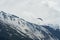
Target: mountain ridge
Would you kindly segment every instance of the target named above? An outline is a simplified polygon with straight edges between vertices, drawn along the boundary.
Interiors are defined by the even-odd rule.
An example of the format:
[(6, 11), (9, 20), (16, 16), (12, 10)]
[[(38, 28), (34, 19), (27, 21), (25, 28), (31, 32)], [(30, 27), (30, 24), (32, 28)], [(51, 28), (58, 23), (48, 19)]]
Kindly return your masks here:
[[(25, 19), (23, 19), (11, 14), (11, 15), (6, 13), (2, 11), (1, 13), (0, 11), (0, 21), (2, 21), (5, 27), (6, 23), (7, 24), (11, 26), (7, 26), (13, 29), (18, 33), (25, 37), (26, 36), (28, 36), (29, 39), (36, 40), (59, 40), (60, 38), (57, 34), (58, 33), (54, 34), (56, 32), (60, 33), (60, 31), (57, 31), (50, 27), (51, 26), (45, 25), (39, 25), (32, 23), (29, 22), (24, 20)], [(13, 31), (12, 29), (11, 33)], [(17, 40), (16, 38), (15, 40)], [(22, 38), (21, 40), (23, 40)], [(3, 14), (5, 15), (2, 15)], [(1, 23), (1, 25), (2, 25), (2, 24)], [(0, 25), (0, 27), (1, 27), (1, 26)], [(9, 30), (9, 29), (8, 28), (8, 30)], [(0, 31), (0, 33), (1, 33), (1, 32)], [(21, 34), (21, 32), (22, 32), (22, 33)], [(20, 40), (20, 39), (19, 38), (19, 40)]]

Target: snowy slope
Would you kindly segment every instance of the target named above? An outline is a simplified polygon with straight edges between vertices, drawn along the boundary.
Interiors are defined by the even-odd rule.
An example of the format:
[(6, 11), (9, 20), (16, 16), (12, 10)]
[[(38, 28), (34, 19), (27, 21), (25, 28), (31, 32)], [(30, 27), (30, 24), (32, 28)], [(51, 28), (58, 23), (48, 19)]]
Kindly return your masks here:
[[(60, 33), (59, 28), (58, 30), (54, 30), (53, 28), (48, 25), (40, 25), (36, 24), (26, 21), (23, 19), (11, 14), (6, 13), (2, 11), (0, 13), (0, 20), (4, 21), (2, 22), (8, 24), (9, 24), (11, 28), (15, 30), (19, 33), (24, 36), (28, 35), (31, 39), (36, 40), (59, 40), (60, 39), (59, 34), (58, 36), (56, 32)], [(24, 34), (20, 33), (22, 32), (24, 33)], [(25, 33), (27, 35), (24, 35)], [(56, 34), (55, 35), (55, 33), (56, 33)], [(20, 31), (21, 31), (21, 32), (20, 32)]]

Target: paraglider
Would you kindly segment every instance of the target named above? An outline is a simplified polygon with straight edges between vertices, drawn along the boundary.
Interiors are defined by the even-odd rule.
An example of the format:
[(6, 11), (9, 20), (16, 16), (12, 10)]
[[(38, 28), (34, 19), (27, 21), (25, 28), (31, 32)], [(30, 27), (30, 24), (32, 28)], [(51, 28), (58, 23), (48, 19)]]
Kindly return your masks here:
[(38, 19), (42, 21), (44, 20), (41, 18), (36, 18)]

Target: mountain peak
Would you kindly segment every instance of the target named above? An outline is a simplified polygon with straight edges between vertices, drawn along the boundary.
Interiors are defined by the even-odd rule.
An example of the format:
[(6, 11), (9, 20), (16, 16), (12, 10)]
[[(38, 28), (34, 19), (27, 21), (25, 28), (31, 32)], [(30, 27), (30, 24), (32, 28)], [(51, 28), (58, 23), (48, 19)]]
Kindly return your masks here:
[(1, 11), (0, 14), (0, 18), (4, 19), (8, 19), (15, 20), (16, 18), (20, 18), (19, 17), (12, 14), (9, 14), (3, 11)]
[(6, 13), (4, 11), (0, 11), (0, 13)]
[[(31, 22), (25, 21), (24, 19), (20, 18), (19, 17), (11, 14), (8, 14), (3, 11), (0, 12), (0, 22), (4, 22), (2, 24), (0, 23), (0, 29), (2, 27), (4, 28), (4, 26), (6, 26), (6, 29), (7, 31), (9, 30), (10, 31), (9, 28), (11, 28), (12, 31), (11, 32), (13, 32), (13, 30), (12, 29), (16, 30), (18, 33), (21, 34), (22, 36), (26, 37), (26, 34), (30, 38), (34, 40), (56, 40), (60, 38), (60, 36), (58, 34), (55, 34), (57, 32), (60, 34), (59, 30), (55, 30), (49, 26), (46, 26), (46, 25), (37, 25), (38, 24), (30, 23)], [(18, 35), (18, 34), (15, 34), (15, 32), (13, 33), (13, 35), (12, 35), (13, 36), (13, 35)], [(41, 18), (38, 18), (39, 20), (43, 20)], [(4, 24), (4, 26), (1, 26), (2, 24)], [(6, 23), (8, 26), (6, 26)], [(4, 32), (5, 32), (5, 29), (4, 29)], [(6, 32), (7, 34), (8, 32)], [(21, 37), (19, 37), (20, 39)], [(7, 27), (9, 27), (7, 28)], [(6, 20), (5, 20), (6, 19)], [(4, 23), (5, 23), (5, 24)], [(8, 29), (8, 30), (7, 29)], [(54, 32), (54, 33), (53, 33)], [(20, 36), (20, 35), (19, 35)], [(57, 35), (58, 35), (58, 36)], [(12, 38), (12, 37), (11, 37)], [(15, 38), (15, 37), (14, 38)], [(18, 37), (17, 37), (18, 38)], [(23, 40), (24, 40), (24, 39)]]

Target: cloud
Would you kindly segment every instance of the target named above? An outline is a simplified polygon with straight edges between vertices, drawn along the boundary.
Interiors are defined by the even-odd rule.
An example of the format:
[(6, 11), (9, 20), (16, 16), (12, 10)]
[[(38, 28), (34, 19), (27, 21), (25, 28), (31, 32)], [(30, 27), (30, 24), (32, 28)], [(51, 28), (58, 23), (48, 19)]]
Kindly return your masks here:
[[(51, 21), (56, 18), (56, 19), (59, 18), (60, 16), (60, 10), (59, 12), (60, 8), (60, 2), (59, 4), (60, 1), (58, 0), (59, 1), (55, 0), (0, 0), (0, 10), (2, 10), (8, 13), (11, 13), (20, 17), (24, 18), (26, 20), (30, 21), (31, 19), (31, 21), (35, 18), (39, 18), (39, 17), (44, 19), (46, 23), (47, 19), (49, 21), (50, 20)], [(56, 21), (58, 22), (57, 19)], [(58, 19), (58, 20), (59, 20), (60, 19)]]

